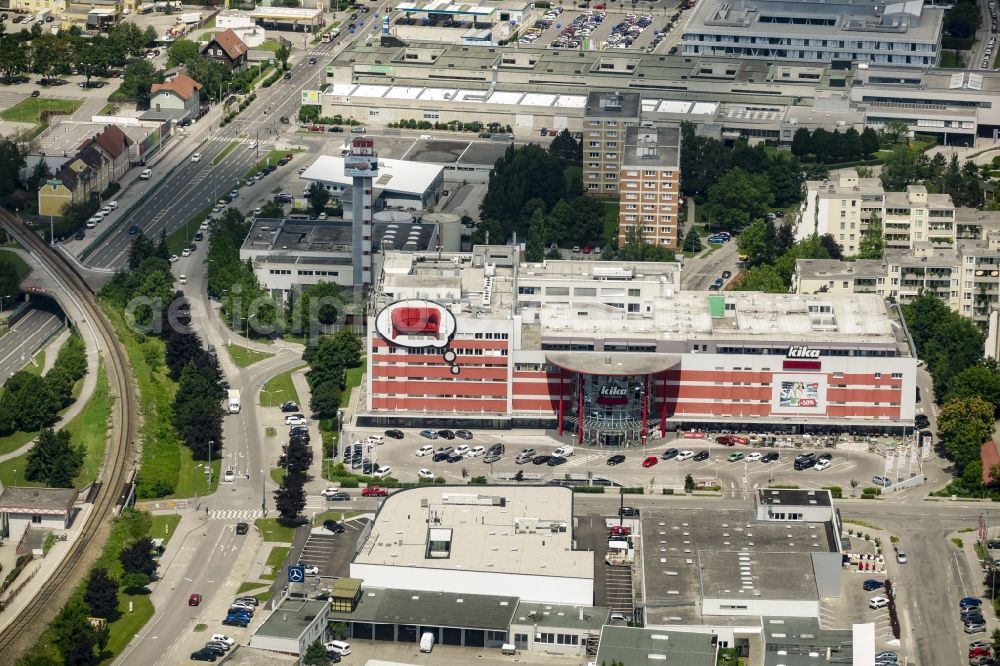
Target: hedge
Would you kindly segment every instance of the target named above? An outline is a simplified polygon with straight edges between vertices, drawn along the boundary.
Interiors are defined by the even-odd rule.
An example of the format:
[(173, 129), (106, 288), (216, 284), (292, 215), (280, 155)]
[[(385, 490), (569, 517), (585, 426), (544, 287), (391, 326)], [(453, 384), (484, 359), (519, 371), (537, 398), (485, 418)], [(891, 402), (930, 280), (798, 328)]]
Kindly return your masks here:
[(578, 493), (591, 494), (604, 494), (605, 490), (605, 486), (572, 486), (572, 492)]
[(621, 487), (620, 490), (620, 494), (640, 494), (638, 495), (644, 494), (644, 487)]

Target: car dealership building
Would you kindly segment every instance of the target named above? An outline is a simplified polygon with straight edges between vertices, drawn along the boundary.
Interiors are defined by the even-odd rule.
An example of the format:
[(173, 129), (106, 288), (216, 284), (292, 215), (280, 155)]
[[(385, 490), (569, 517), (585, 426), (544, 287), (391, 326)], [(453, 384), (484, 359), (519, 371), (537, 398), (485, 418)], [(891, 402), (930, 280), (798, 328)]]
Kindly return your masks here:
[(472, 253), (387, 253), (369, 302), (368, 378), (359, 424), (371, 426), (514, 427), (543, 428), (574, 435), (579, 443), (617, 446), (665, 435), (668, 430), (699, 431), (725, 423), (726, 428), (758, 432), (897, 431), (913, 425), (917, 359), (911, 355), (903, 326), (879, 296), (866, 294), (767, 294), (752, 292), (690, 292), (680, 290), (680, 264), (576, 260), (521, 264), (517, 248), (506, 246), (475, 246)]

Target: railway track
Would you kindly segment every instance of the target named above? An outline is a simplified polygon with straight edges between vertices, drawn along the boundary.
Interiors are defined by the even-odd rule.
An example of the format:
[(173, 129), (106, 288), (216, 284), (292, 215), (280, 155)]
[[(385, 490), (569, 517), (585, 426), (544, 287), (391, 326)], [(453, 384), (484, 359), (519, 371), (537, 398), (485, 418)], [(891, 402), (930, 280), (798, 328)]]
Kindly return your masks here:
[(122, 487), (129, 473), (138, 421), (139, 408), (126, 352), (97, 302), (93, 293), (76, 270), (19, 219), (5, 211), (0, 211), (0, 222), (12, 238), (31, 251), (52, 270), (66, 286), (85, 314), (89, 328), (95, 332), (106, 367), (111, 391), (118, 399), (112, 413), (111, 431), (104, 462), (98, 481), (100, 485), (92, 509), (70, 547), (70, 551), (54, 571), (50, 573), (38, 592), (0, 634), (0, 651), (10, 663), (36, 641), (42, 630), (55, 616), (102, 552)]

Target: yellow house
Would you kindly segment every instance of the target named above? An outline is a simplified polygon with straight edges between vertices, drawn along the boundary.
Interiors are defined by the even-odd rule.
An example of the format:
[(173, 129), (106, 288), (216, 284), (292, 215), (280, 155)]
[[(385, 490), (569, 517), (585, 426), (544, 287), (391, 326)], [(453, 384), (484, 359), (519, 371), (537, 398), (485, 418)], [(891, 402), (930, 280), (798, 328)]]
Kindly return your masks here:
[(100, 190), (94, 187), (97, 183), (99, 174), (95, 173), (92, 167), (79, 158), (74, 158), (59, 171), (54, 178), (47, 181), (41, 186), (38, 192), (38, 205), (39, 215), (48, 216), (62, 216), (66, 207), (72, 203), (78, 203), (88, 198), (91, 192)]

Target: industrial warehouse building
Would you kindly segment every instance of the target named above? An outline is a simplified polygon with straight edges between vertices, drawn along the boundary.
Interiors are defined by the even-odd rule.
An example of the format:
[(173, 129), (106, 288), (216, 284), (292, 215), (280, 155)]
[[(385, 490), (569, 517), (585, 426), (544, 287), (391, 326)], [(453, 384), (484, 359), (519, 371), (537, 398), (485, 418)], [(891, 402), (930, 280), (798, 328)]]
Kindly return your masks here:
[[(797, 128), (880, 128), (894, 119), (907, 123), (911, 131), (937, 136), (942, 143), (968, 145), (975, 136), (987, 137), (1000, 127), (1000, 106), (981, 103), (984, 96), (1000, 94), (1000, 71), (956, 72), (903, 64), (806, 62), (776, 56), (761, 59), (706, 55), (687, 56), (629, 51), (585, 51), (524, 47), (452, 46), (426, 42), (403, 42), (394, 38), (366, 43), (356, 39), (327, 65), (326, 91), (306, 91), (305, 99), (321, 106), (321, 116), (343, 115), (374, 126), (405, 120), (499, 123), (513, 127), (516, 134), (535, 135), (542, 128), (584, 131), (586, 95), (581, 92), (636, 92), (642, 95), (642, 120), (654, 123), (695, 122), (705, 134), (722, 138), (770, 139), (789, 146)], [(923, 13), (940, 11), (924, 7)]]
[(382, 504), (359, 551), (350, 564), (350, 577), (364, 580), (365, 587), (413, 590), (463, 595), (470, 591), (489, 596), (511, 596), (528, 601), (591, 606), (594, 595), (594, 553), (573, 548), (573, 493), (565, 488), (520, 486), (493, 486), (479, 490), (470, 488), (418, 487), (391, 494)]
[(545, 428), (572, 435), (577, 442), (605, 446), (634, 445), (674, 430), (699, 430), (722, 419), (739, 431), (820, 432), (912, 428), (917, 359), (911, 356), (902, 327), (881, 298), (873, 294), (768, 294), (748, 292), (688, 292), (680, 290), (680, 266), (675, 263), (551, 261), (522, 265), (516, 247), (476, 246), (471, 254), (387, 254), (372, 294), (368, 334), (368, 380), (358, 419), (363, 426), (402, 425), (412, 427)]

